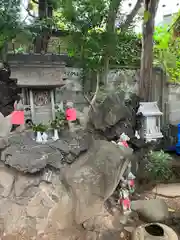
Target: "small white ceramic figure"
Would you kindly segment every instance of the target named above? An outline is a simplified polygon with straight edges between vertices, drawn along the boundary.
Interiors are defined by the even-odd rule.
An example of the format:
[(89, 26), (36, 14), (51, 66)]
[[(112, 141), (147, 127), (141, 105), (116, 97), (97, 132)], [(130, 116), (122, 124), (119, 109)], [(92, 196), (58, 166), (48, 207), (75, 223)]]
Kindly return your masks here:
[(138, 139), (140, 139), (140, 134), (139, 136), (138, 131), (135, 131), (135, 137)]
[(46, 132), (43, 132), (42, 137), (42, 143), (46, 143), (48, 139), (48, 136)]
[(57, 141), (59, 139), (58, 130), (56, 129), (54, 129), (54, 136), (51, 138), (55, 141)]
[(36, 140), (37, 143), (42, 143), (42, 137), (41, 132), (38, 131), (37, 133)]

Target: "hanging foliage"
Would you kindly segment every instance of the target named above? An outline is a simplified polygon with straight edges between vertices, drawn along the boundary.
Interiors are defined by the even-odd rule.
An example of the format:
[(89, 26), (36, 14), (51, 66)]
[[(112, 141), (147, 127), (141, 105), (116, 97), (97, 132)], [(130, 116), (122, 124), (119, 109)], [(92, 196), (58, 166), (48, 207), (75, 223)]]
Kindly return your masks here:
[[(68, 52), (69, 56), (79, 58), (79, 59), (83, 56), (83, 61), (88, 68), (92, 69), (103, 68), (103, 64), (104, 64), (103, 60), (104, 48), (106, 46), (106, 42), (109, 34), (100, 30), (96, 31), (97, 30), (93, 30), (89, 31), (86, 37), (81, 33), (77, 32), (71, 34), (71, 41), (69, 41), (69, 45)], [(121, 32), (123, 33), (116, 33), (112, 39), (111, 50), (110, 61), (110, 65), (118, 65), (132, 67), (141, 65), (140, 64), (141, 44), (141, 40), (136, 34), (132, 33), (128, 33)]]
[[(138, 0), (131, 12), (125, 17), (121, 19), (118, 15), (121, 15), (121, 5), (123, 4), (124, 0), (82, 0), (61, 0), (61, 7), (55, 14), (55, 20), (57, 24), (57, 28), (62, 30), (64, 28), (69, 31), (71, 39), (69, 46), (68, 52), (70, 56), (78, 57), (80, 62), (89, 69), (105, 71), (107, 61), (111, 65), (119, 64), (120, 65), (137, 66), (140, 62), (140, 56), (141, 46), (140, 39), (131, 31), (127, 29), (133, 24), (133, 20), (141, 6), (142, 0)], [(118, 16), (118, 19), (115, 17)]]
[(174, 35), (176, 37), (180, 37), (180, 11), (179, 11), (176, 16), (174, 20), (174, 22), (172, 26)]
[(0, 51), (3, 47), (5, 42), (12, 39), (13, 36), (17, 33), (17, 29), (19, 29), (20, 25), (20, 13), (19, 15), (20, 9), (20, 0), (2, 0), (0, 6)]
[(154, 47), (154, 52), (155, 56), (154, 60), (154, 64), (161, 67), (167, 74), (169, 77), (169, 81), (174, 83), (179, 82), (180, 82), (180, 37), (178, 37), (174, 38), (173, 31), (173, 29), (171, 29), (167, 26), (163, 26), (165, 27), (157, 27), (154, 34), (154, 42), (155, 40)]

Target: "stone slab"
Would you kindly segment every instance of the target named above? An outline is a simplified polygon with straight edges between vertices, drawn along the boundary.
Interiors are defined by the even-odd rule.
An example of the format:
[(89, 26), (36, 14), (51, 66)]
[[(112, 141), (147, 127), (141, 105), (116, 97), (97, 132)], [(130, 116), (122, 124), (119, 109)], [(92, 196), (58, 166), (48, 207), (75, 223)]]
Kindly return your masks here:
[(155, 194), (167, 197), (172, 197), (172, 198), (176, 197), (180, 197), (180, 183), (174, 183), (170, 184), (159, 184), (151, 191)]

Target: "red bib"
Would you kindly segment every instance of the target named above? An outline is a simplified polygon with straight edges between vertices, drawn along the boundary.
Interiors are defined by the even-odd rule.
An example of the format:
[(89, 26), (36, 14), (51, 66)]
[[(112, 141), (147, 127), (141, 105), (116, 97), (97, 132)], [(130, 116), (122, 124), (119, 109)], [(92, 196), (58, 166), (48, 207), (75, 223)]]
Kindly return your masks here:
[(11, 119), (11, 123), (15, 125), (23, 125), (25, 123), (24, 112), (25, 111), (13, 111), (12, 114)]
[(74, 108), (70, 108), (66, 110), (66, 117), (67, 121), (75, 121), (76, 119), (76, 109)]

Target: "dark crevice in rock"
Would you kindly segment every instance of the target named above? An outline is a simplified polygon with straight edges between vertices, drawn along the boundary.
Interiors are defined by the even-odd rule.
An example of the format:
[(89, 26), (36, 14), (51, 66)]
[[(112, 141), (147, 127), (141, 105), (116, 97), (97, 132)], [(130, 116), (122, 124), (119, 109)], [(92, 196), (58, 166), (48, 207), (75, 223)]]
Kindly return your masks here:
[(9, 114), (13, 112), (14, 108), (14, 102), (20, 100), (20, 96), (18, 94), (20, 93), (19, 89), (17, 85), (17, 79), (11, 79), (10, 76), (11, 73), (8, 64), (2, 64), (0, 71), (0, 111), (4, 116), (8, 116)]

